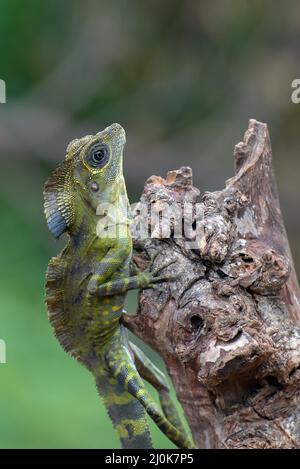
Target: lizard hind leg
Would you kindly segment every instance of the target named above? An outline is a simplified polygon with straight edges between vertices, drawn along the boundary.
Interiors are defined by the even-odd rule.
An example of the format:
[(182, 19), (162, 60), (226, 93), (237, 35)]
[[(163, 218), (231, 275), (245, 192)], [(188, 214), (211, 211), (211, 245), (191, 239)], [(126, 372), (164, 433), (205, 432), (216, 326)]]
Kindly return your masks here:
[(123, 349), (123, 353), (116, 356), (115, 352), (106, 354), (107, 365), (112, 375), (123, 387), (123, 389), (136, 398), (138, 402), (142, 405), (151, 419), (155, 422), (158, 427), (178, 448), (185, 449), (195, 448), (192, 440), (175, 427), (166, 417), (156, 404), (147, 390), (130, 356), (128, 349), (124, 345)]
[(142, 405), (130, 394), (124, 388), (114, 377), (104, 376), (101, 373), (96, 379), (96, 385), (114, 427), (117, 432), (123, 449), (153, 449), (149, 426), (147, 421), (146, 412)]
[(133, 352), (135, 364), (140, 375), (144, 379), (149, 383), (157, 390), (163, 412), (169, 422), (183, 435), (188, 439), (188, 436), (183, 421), (171, 396), (169, 383), (166, 377), (136, 345), (130, 342), (130, 347)]

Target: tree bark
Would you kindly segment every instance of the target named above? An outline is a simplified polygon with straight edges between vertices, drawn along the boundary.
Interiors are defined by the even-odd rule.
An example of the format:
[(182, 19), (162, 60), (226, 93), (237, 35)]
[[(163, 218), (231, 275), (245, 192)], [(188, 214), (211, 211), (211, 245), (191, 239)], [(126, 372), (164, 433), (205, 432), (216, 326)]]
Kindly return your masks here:
[[(197, 446), (201, 448), (300, 448), (300, 328), (299, 289), (282, 217), (272, 165), (272, 157), (267, 125), (251, 119), (244, 140), (235, 146), (235, 176), (227, 181), (224, 190), (206, 193), (200, 199), (198, 190), (192, 186), (192, 170), (186, 167), (169, 172), (166, 179), (154, 176), (147, 180), (143, 194), (134, 214), (135, 260), (139, 268), (162, 268), (160, 275), (179, 276), (160, 284), (160, 289), (148, 289), (140, 292), (138, 313), (124, 318), (125, 325), (162, 356), (188, 420)], [(151, 226), (152, 238), (136, 236), (142, 220), (145, 224), (145, 205), (147, 229)], [(165, 207), (172, 206), (170, 234), (166, 233), (166, 219), (171, 216)], [(176, 261), (170, 266), (163, 268), (170, 261)]]

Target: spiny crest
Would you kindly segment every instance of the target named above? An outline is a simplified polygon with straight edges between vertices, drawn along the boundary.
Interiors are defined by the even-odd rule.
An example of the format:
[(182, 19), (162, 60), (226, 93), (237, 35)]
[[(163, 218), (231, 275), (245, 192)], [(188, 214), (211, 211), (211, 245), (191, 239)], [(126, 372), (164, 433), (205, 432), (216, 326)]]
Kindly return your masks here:
[(88, 143), (93, 139), (93, 135), (88, 135), (81, 138), (72, 140), (67, 147), (65, 160), (69, 160), (74, 158), (75, 154), (77, 154), (82, 147)]

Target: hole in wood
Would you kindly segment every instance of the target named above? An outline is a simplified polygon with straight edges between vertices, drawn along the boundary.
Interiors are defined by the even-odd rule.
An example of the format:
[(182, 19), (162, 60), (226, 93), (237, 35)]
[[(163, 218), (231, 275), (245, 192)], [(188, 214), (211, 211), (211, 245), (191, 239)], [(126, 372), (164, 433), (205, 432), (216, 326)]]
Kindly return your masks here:
[(190, 317), (190, 325), (192, 330), (194, 331), (198, 331), (203, 327), (204, 323), (203, 319), (201, 317), (197, 315), (194, 315)]

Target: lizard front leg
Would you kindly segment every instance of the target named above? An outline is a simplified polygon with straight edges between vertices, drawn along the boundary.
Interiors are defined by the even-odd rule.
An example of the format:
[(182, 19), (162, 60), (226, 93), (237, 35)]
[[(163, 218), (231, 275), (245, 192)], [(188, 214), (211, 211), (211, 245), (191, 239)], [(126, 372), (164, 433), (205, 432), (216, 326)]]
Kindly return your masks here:
[(129, 243), (125, 240), (124, 242), (118, 242), (108, 250), (106, 254), (97, 265), (97, 267), (95, 271), (90, 278), (88, 282), (87, 288), (89, 295), (95, 295), (104, 283), (104, 286), (110, 278), (111, 279), (118, 269), (124, 265), (131, 254), (131, 247)]
[(92, 292), (89, 290), (90, 293), (99, 296), (108, 296), (112, 295), (123, 294), (130, 290), (135, 289), (155, 288), (155, 284), (161, 282), (174, 280), (178, 277), (169, 275), (158, 275), (160, 271), (168, 267), (176, 261), (171, 261), (159, 268), (152, 271), (151, 270), (139, 271), (137, 269), (137, 274), (133, 276), (127, 276), (123, 273), (119, 274), (118, 278), (112, 279), (100, 285)]

